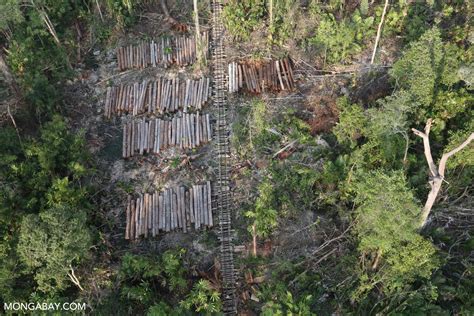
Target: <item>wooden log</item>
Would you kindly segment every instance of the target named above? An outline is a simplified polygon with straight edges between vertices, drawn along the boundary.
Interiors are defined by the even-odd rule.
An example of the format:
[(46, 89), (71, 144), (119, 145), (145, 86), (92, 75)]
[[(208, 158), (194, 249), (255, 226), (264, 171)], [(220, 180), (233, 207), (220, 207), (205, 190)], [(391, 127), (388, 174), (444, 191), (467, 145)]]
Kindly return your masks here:
[(174, 110), (175, 93), (175, 89), (176, 81), (174, 77), (172, 80), (171, 78), (171, 85), (170, 98), (169, 107), (168, 111), (171, 112), (175, 111)]
[(174, 81), (170, 80), (167, 82), (169, 83), (168, 87), (167, 100), (166, 108), (168, 112), (171, 112), (172, 110), (171, 105), (172, 107), (172, 96), (173, 86), (173, 82)]
[(196, 229), (199, 229), (201, 225), (201, 220), (199, 206), (199, 202), (198, 193), (199, 195), (198, 187), (197, 185), (193, 185), (193, 197), (195, 216), (195, 225)]
[(177, 111), (179, 106), (179, 86), (180, 84), (179, 77), (176, 77), (175, 80), (175, 90), (174, 107), (173, 111)]
[(144, 195), (144, 226), (144, 237), (147, 238), (148, 236), (149, 220), (150, 208), (149, 199), (149, 195), (150, 194), (146, 193)]
[(133, 106), (131, 98), (131, 94), (133, 86), (129, 85), (121, 85), (123, 86), (119, 89), (122, 90), (119, 92), (121, 96), (120, 95), (120, 100), (119, 102), (120, 106), (124, 108), (127, 113), (132, 113), (133, 115)]
[(176, 146), (179, 146), (181, 149), (181, 122), (182, 120), (180, 116), (176, 117)]
[(151, 120), (149, 123), (149, 128), (148, 147), (148, 151), (149, 153), (153, 153), (154, 151), (155, 133), (155, 120)]
[(177, 118), (175, 115), (172, 120), (172, 146), (176, 146), (177, 142)]
[(231, 81), (232, 87), (232, 91), (230, 92), (237, 92), (236, 84), (237, 78), (237, 64), (238, 63), (234, 62), (232, 64), (232, 72), (231, 74), (232, 78), (233, 79), (229, 78), (229, 81)]
[(162, 129), (161, 134), (162, 132), (161, 139), (162, 144), (161, 148), (163, 149), (166, 148), (167, 144), (167, 121), (163, 120), (161, 120), (161, 127)]
[(139, 211), (140, 204), (139, 203), (139, 199), (135, 199), (134, 201), (135, 205), (134, 222), (134, 239), (137, 239), (139, 236), (139, 220), (140, 216)]
[(128, 240), (130, 239), (130, 232), (131, 214), (131, 199), (129, 194), (127, 197), (126, 217), (126, 224), (125, 235), (125, 239)]
[(126, 155), (126, 147), (127, 131), (127, 124), (125, 123), (123, 127), (123, 134), (122, 151), (122, 158), (127, 158)]
[(172, 192), (172, 228), (173, 230), (177, 228), (178, 226), (178, 219), (177, 200), (177, 196), (173, 189)]
[(155, 191), (156, 201), (155, 199), (156, 207), (156, 214), (155, 227), (156, 235), (160, 234), (159, 233), (160, 223), (161, 219), (160, 214), (160, 193), (157, 191)]
[(155, 119), (155, 125), (154, 136), (153, 149), (153, 153), (158, 153), (159, 151), (159, 135), (160, 121), (159, 119)]
[[(153, 221), (153, 194), (148, 193), (148, 214), (147, 225), (148, 233), (152, 235)], [(146, 46), (144, 46), (144, 49), (146, 49)], [(146, 55), (146, 52), (145, 53)]]
[(210, 181), (207, 181), (206, 184), (207, 188), (206, 193), (207, 191), (207, 205), (209, 222), (209, 226), (211, 227), (213, 226), (213, 222), (212, 205), (212, 198), (211, 185)]
[(204, 227), (205, 226), (207, 221), (206, 219), (206, 215), (203, 208), (204, 203), (203, 202), (203, 186), (201, 185), (197, 185), (197, 190), (198, 206), (200, 222), (200, 225)]
[(188, 114), (187, 113), (183, 113), (182, 116), (182, 139), (183, 137), (182, 143), (182, 145), (185, 150), (187, 147), (187, 137), (188, 133), (187, 128), (187, 118)]
[(289, 80), (287, 70), (286, 71), (284, 63), (282, 60), (278, 60), (280, 61), (277, 61), (280, 66), (281, 73), (282, 77), (286, 83), (287, 90), (289, 90), (291, 88), (291, 84)]
[(135, 147), (135, 122), (133, 121), (129, 124), (131, 124), (131, 133), (130, 137), (131, 139), (131, 143), (129, 151), (129, 157), (133, 156), (134, 155)]
[(167, 147), (168, 143), (168, 136), (167, 138), (168, 132), (168, 121), (163, 120), (162, 123), (163, 127), (162, 136), (163, 144), (162, 148), (165, 149)]
[(210, 114), (206, 114), (206, 119), (207, 133), (208, 141), (210, 142), (212, 139), (212, 134), (210, 120)]
[(187, 231), (187, 225), (186, 212), (185, 193), (185, 189), (184, 187), (180, 187), (179, 189), (180, 211), (181, 221), (183, 232), (186, 233)]
[(194, 109), (198, 109), (199, 108), (198, 105), (199, 86), (199, 82), (198, 80), (194, 80), (194, 88), (193, 105)]
[(200, 185), (200, 198), (201, 212), (203, 220), (205, 226), (208, 226), (209, 224), (208, 214), (207, 209), (207, 197), (206, 186), (204, 185)]
[(193, 148), (192, 141), (193, 134), (192, 127), (192, 116), (193, 115), (189, 114), (187, 116), (187, 126), (188, 136), (187, 140), (188, 148)]
[(240, 64), (238, 64), (238, 89), (242, 88), (243, 86), (243, 78), (242, 65)]
[(196, 146), (199, 146), (200, 144), (201, 133), (200, 124), (200, 119), (199, 112), (200, 111), (196, 112)]
[(195, 140), (195, 136), (196, 134), (194, 120), (195, 122), (195, 116), (192, 112), (190, 115), (190, 127), (191, 133), (190, 144), (190, 148), (195, 148), (195, 144), (196, 144)]
[(191, 223), (194, 223), (196, 228), (196, 221), (194, 205), (194, 189), (192, 186), (189, 190), (189, 203), (190, 219)]
[(155, 193), (151, 193), (150, 195), (151, 205), (150, 225), (149, 223), (150, 231), (150, 233), (152, 237), (154, 237), (156, 236), (155, 227), (155, 223), (156, 219), (155, 214)]
[(185, 190), (185, 199), (184, 203), (185, 207), (185, 215), (186, 227), (187, 231), (190, 231), (191, 225), (191, 221), (190, 202), (190, 194), (189, 190)]
[(166, 215), (165, 202), (164, 195), (163, 193), (159, 193), (159, 216), (159, 230), (165, 230), (166, 226), (165, 224), (166, 220), (166, 218), (165, 213)]
[(168, 136), (167, 143), (167, 144), (170, 148), (173, 144), (172, 143), (172, 121), (168, 121), (167, 124), (168, 122), (168, 133), (167, 138)]
[(165, 226), (165, 231), (168, 232), (170, 231), (171, 223), (171, 198), (170, 191), (171, 190), (167, 189), (165, 191), (165, 207), (166, 211)]
[(182, 229), (183, 227), (183, 220), (181, 212), (181, 202), (180, 187), (176, 187), (176, 194), (175, 192), (176, 200), (177, 219), (177, 227)]
[(186, 79), (185, 94), (183, 109), (183, 112), (186, 113), (187, 113), (188, 109), (189, 90), (190, 88), (190, 80), (188, 79)]
[(166, 110), (166, 99), (168, 88), (168, 80), (164, 78), (162, 78), (162, 87), (161, 100), (161, 104), (160, 109), (161, 107), (161, 113), (164, 113)]
[(203, 224), (203, 226), (207, 226), (208, 222), (207, 215), (204, 208), (205, 204), (205, 199), (204, 201), (205, 196), (204, 191), (204, 187), (203, 185), (199, 185), (199, 200), (200, 206), (199, 204), (201, 215), (201, 221)]
[(145, 88), (145, 98), (144, 103), (145, 111), (149, 113), (148, 114), (154, 113), (154, 108), (152, 102), (153, 93), (154, 85), (155, 81), (148, 81), (147, 79), (147, 84)]
[(118, 88), (118, 90), (115, 102), (117, 103), (117, 108), (121, 108), (125, 110), (123, 111), (127, 113), (129, 112), (127, 100), (127, 96), (126, 94), (127, 90), (127, 86), (120, 84)]
[(137, 229), (137, 235), (138, 237), (142, 235), (142, 224), (141, 226), (142, 220), (142, 199), (141, 194), (140, 194), (137, 201), (138, 214)]
[(170, 212), (171, 210), (170, 217), (170, 230), (172, 231), (174, 230), (176, 226), (175, 215), (175, 209), (176, 207), (174, 197), (174, 192), (172, 188), (170, 188)]
[(200, 139), (200, 143), (203, 144), (207, 143), (207, 129), (205, 123), (206, 125), (205, 115), (202, 115), (199, 120), (200, 132), (201, 130)]
[(206, 79), (205, 97), (204, 102), (208, 103), (207, 102), (209, 101), (210, 89), (210, 79), (208, 76)]
[(292, 62), (288, 59), (290, 58), (285, 58), (284, 61), (285, 66), (288, 76), (290, 83), (290, 89), (294, 89), (295, 87), (295, 81), (293, 75), (291, 63)]
[(233, 63), (232, 62), (228, 64), (228, 89), (229, 93), (232, 93), (233, 92), (232, 87), (232, 67)]
[(135, 222), (136, 214), (136, 206), (135, 208), (136, 203), (135, 199), (131, 199), (131, 204), (130, 229), (130, 239), (132, 240), (136, 239), (136, 220)]
[(203, 109), (202, 108), (202, 100), (205, 86), (204, 79), (203, 77), (199, 79), (198, 97), (197, 105), (199, 110)]
[(154, 90), (153, 99), (154, 113), (160, 113), (160, 102), (161, 84), (161, 78), (156, 78), (158, 79), (154, 81)]
[(276, 60), (275, 63), (277, 73), (281, 90), (285, 90), (285, 89), (282, 78), (281, 73), (280, 66), (278, 60)]
[(145, 149), (145, 119), (143, 118), (140, 122), (140, 150), (139, 152), (142, 156)]

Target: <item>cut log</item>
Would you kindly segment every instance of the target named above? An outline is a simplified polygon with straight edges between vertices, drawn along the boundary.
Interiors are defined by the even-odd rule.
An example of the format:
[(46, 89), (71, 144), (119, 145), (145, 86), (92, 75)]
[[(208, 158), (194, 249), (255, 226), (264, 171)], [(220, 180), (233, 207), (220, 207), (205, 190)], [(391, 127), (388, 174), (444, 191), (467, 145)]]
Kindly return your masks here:
[(128, 240), (130, 239), (130, 233), (131, 215), (131, 199), (129, 195), (127, 197), (126, 217), (126, 224), (125, 235), (125, 239)]
[(191, 223), (194, 223), (196, 228), (196, 221), (194, 205), (194, 189), (193, 187), (189, 189), (189, 203), (190, 219)]

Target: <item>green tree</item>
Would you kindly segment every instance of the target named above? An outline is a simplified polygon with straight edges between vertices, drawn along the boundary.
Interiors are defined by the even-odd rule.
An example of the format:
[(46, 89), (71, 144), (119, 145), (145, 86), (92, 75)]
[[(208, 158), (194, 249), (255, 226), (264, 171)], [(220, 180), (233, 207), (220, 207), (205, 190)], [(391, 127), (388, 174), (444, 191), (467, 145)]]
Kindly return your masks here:
[(373, 171), (369, 173), (359, 174), (357, 179), (353, 183), (353, 189), (355, 193), (356, 213), (356, 224), (355, 231), (359, 240), (359, 251), (363, 254), (374, 254), (375, 258), (370, 268), (362, 269), (359, 288), (354, 292), (354, 298), (358, 300), (379, 284), (383, 285), (383, 291), (387, 294), (402, 289), (418, 279), (426, 279), (430, 277), (433, 270), (437, 268), (439, 264), (436, 254), (436, 249), (433, 245), (418, 234), (418, 225), (421, 208), (411, 192), (407, 187), (406, 180), (402, 172), (397, 171), (386, 173), (379, 171)]
[[(253, 220), (253, 225), (255, 225), (256, 231), (257, 236), (262, 237), (268, 237), (278, 225), (278, 213), (276, 209), (273, 185), (267, 180), (261, 183), (258, 189), (259, 195), (255, 203), (255, 207), (253, 211), (249, 211), (245, 213), (245, 216)], [(252, 231), (252, 227), (249, 227), (249, 230)]]
[[(441, 121), (445, 121), (446, 103), (446, 97), (443, 97), (444, 89), (451, 87), (460, 80), (458, 73), (460, 66), (459, 51), (454, 45), (443, 43), (439, 29), (434, 28), (425, 32), (418, 41), (411, 43), (408, 49), (404, 52), (402, 56), (393, 66), (390, 72), (392, 77), (400, 87), (412, 95), (414, 100), (412, 112), (416, 115), (416, 123), (425, 122), (427, 118), (439, 119)], [(446, 116), (451, 117), (463, 110), (458, 102), (454, 108), (450, 108), (450, 113)], [(432, 106), (442, 100), (442, 110)]]
[(38, 215), (31, 214), (24, 217), (21, 224), (18, 248), (18, 252), (22, 261), (27, 268), (28, 272), (33, 273), (35, 279), (38, 285), (38, 290), (47, 293), (56, 293), (64, 289), (69, 285), (67, 281), (68, 277), (68, 273), (73, 265), (80, 263), (86, 257), (91, 244), (91, 237), (86, 224), (87, 218), (85, 210), (75, 209), (67, 205), (56, 206), (42, 212)]
[(180, 302), (181, 307), (182, 305), (186, 310), (191, 310), (204, 315), (210, 315), (215, 314), (221, 312), (222, 306), (219, 293), (217, 290), (213, 289), (209, 281), (205, 280), (200, 280), (194, 284), (193, 288), (186, 298), (186, 299)]

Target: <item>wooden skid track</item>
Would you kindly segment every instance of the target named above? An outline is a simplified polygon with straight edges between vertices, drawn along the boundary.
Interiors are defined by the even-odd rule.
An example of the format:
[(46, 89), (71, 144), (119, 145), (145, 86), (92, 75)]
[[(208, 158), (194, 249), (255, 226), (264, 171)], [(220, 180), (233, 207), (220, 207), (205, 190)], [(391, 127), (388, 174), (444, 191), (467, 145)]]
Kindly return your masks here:
[(214, 79), (213, 94), (214, 109), (216, 114), (215, 133), (215, 152), (218, 162), (217, 179), (215, 184), (217, 197), (216, 207), (219, 218), (220, 257), (222, 280), (222, 293), (223, 311), (225, 315), (237, 315), (236, 287), (236, 273), (234, 265), (232, 235), (233, 233), (231, 225), (232, 211), (230, 184), (230, 174), (228, 158), (230, 157), (229, 140), (229, 133), (227, 119), (227, 64), (224, 46), (224, 29), (222, 19), (222, 4), (221, 0), (212, 0), (212, 34), (211, 53), (212, 71)]

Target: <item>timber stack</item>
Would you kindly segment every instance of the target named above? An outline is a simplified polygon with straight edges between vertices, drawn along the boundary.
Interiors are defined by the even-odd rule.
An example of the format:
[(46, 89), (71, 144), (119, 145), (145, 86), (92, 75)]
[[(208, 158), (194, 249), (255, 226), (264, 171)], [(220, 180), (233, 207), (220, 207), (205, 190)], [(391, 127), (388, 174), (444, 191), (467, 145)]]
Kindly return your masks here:
[[(188, 37), (184, 36), (167, 37), (163, 37), (155, 41), (141, 41), (137, 44), (120, 47), (116, 50), (118, 69), (122, 71), (129, 69), (143, 69), (149, 67), (156, 67), (161, 66), (167, 68), (175, 64), (179, 66), (187, 66), (195, 63), (197, 54), (197, 44), (194, 36)], [(203, 41), (203, 51), (208, 52), (208, 35), (206, 31), (201, 34)]]
[(205, 184), (193, 185), (189, 189), (183, 186), (178, 186), (158, 192), (140, 194), (137, 198), (128, 197), (126, 209), (126, 220), (125, 239), (130, 240), (135, 240), (142, 238), (155, 237), (161, 232), (181, 231), (185, 233), (195, 230), (204, 229), (207, 227), (213, 227), (214, 223), (211, 202), (211, 184), (208, 180)]
[(293, 66), (291, 60), (288, 58), (278, 60), (274, 60), (267, 62), (258, 63), (250, 62), (231, 62), (228, 66), (228, 92), (233, 93), (238, 92), (241, 88), (248, 92), (259, 94), (265, 91), (287, 91), (295, 89), (295, 82), (293, 72)]
[(170, 120), (158, 119), (145, 119), (129, 122), (124, 124), (123, 131), (123, 139), (122, 158), (128, 158), (139, 154), (150, 153), (159, 154), (159, 152), (170, 147), (177, 147), (183, 149), (192, 149), (205, 144), (212, 140), (212, 133), (209, 114), (191, 113), (184, 113), (180, 112)]
[(179, 110), (186, 112), (192, 109), (201, 110), (204, 105), (209, 101), (210, 95), (210, 78), (202, 77), (197, 80), (175, 78), (171, 79), (161, 78), (155, 80), (125, 85), (112, 86), (107, 88), (105, 99), (105, 117), (110, 118), (116, 114), (131, 114), (135, 116), (146, 113), (161, 114), (175, 112)]

